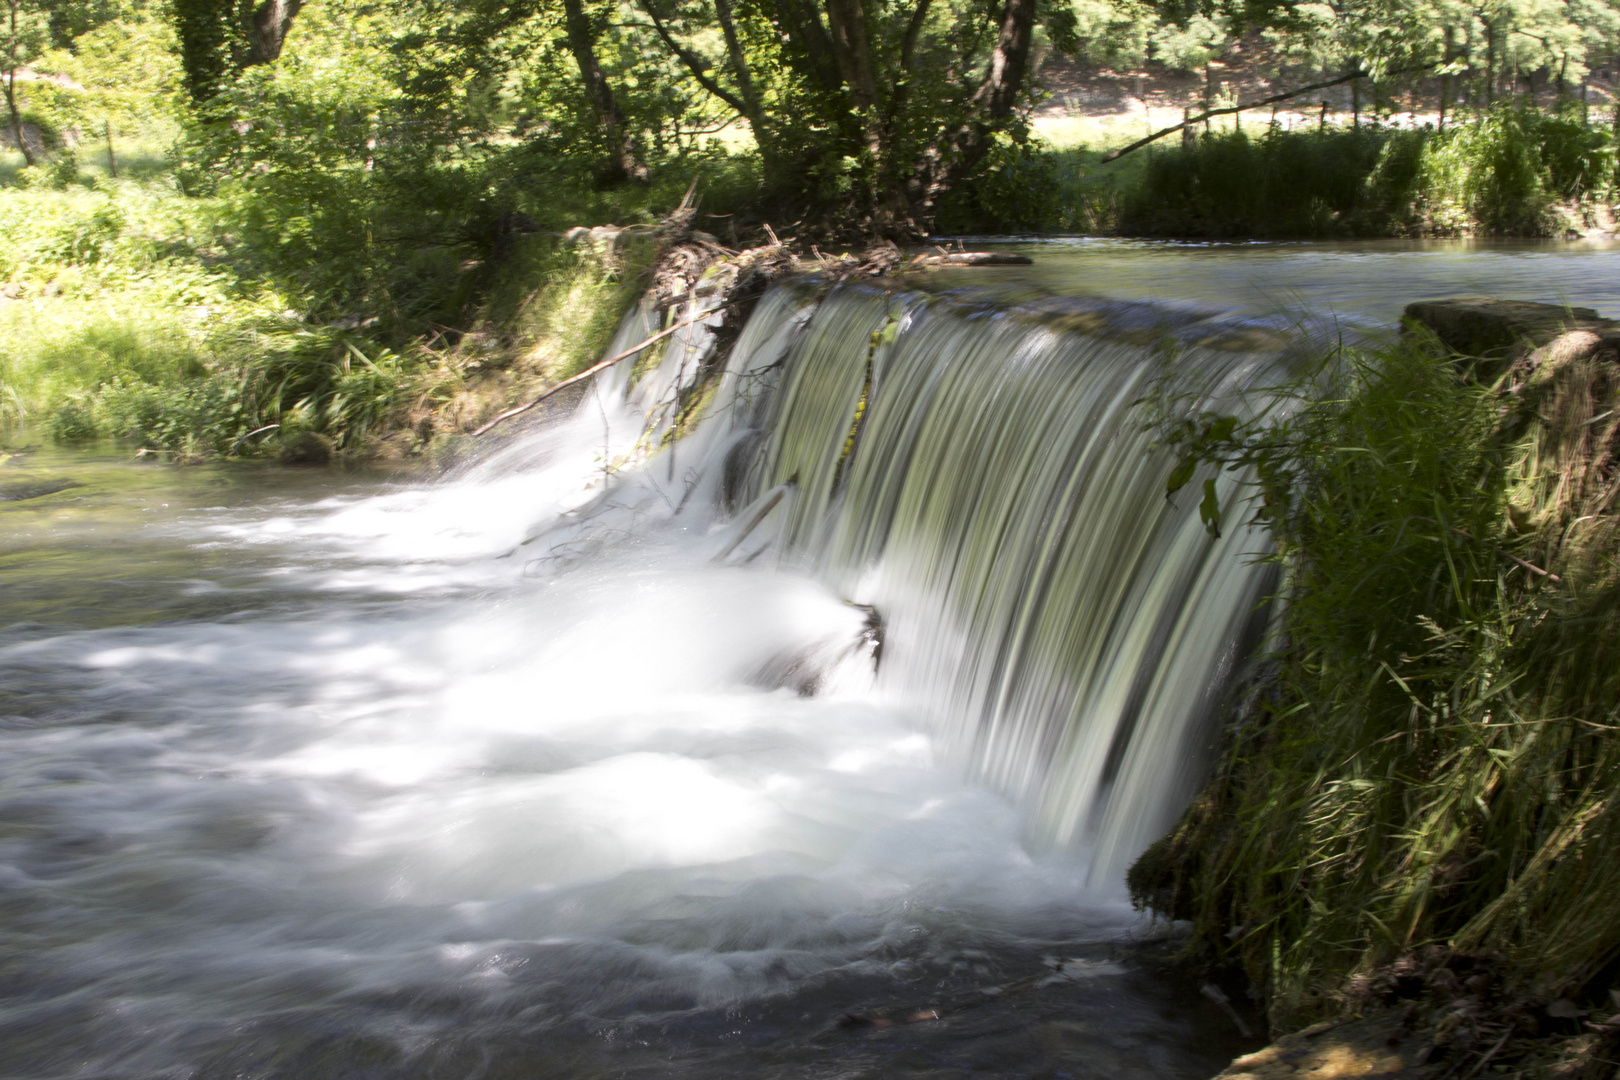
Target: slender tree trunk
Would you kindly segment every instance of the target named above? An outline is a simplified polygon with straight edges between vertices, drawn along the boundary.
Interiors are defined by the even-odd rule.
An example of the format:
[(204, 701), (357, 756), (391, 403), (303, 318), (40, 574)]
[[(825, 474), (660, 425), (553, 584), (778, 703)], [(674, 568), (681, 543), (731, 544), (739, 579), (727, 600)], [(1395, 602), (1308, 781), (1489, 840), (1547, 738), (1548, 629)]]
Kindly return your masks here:
[(1495, 90), (1495, 83), (1497, 76), (1495, 64), (1496, 55), (1495, 38), (1495, 23), (1488, 18), (1485, 25), (1487, 49), (1485, 92), (1485, 105), (1487, 109), (1494, 104)]
[(872, 69), (871, 45), (867, 31), (866, 16), (861, 0), (826, 0), (825, 6), (834, 54), (842, 78), (849, 90), (856, 112), (860, 115), (869, 153), (880, 163), (885, 157), (886, 142), (878, 110), (878, 93)]
[(27, 166), (34, 166), (36, 162), (24, 136), (24, 131), (15, 91), (15, 82), (19, 45), (18, 16), (19, 0), (8, 0), (8, 37), (7, 56), (10, 61), (5, 72), (5, 94), (15, 140)]
[(745, 117), (756, 130), (756, 139), (764, 122), (763, 109), (747, 63), (747, 58), (735, 28), (730, 0), (715, 0), (717, 16), (737, 83), (740, 97), (745, 107)]
[(1023, 90), (1032, 45), (1036, 0), (1005, 0), (999, 14), (997, 39), (988, 61), (984, 78), (967, 103), (973, 111), (969, 120), (955, 131), (943, 133), (936, 144), (926, 149), (915, 162), (904, 184), (905, 214), (912, 225), (927, 224), (939, 199), (955, 182), (975, 169), (989, 148), (992, 133), (1013, 114)]
[(564, 0), (565, 20), (569, 45), (578, 65), (586, 95), (602, 127), (610, 148), (611, 158), (608, 175), (613, 180), (634, 179), (645, 182), (647, 173), (634, 151), (633, 141), (626, 129), (612, 88), (596, 57), (594, 32), (581, 0)]
[[(1442, 74), (1440, 84), (1440, 99), (1438, 113), (1438, 130), (1444, 132), (1447, 109), (1454, 92), (1449, 72)], [(1455, 59), (1454, 46), (1454, 30), (1449, 24), (1444, 30), (1443, 66), (1448, 65)]]
[(116, 179), (118, 175), (117, 165), (114, 151), (113, 130), (109, 119), (104, 119), (104, 128), (107, 145), (107, 152), (110, 177)]
[(14, 89), (15, 68), (11, 68), (6, 71), (5, 86), (5, 94), (10, 116), (14, 138), (27, 166), (34, 166), (36, 161), (24, 136), (24, 129)]
[(999, 19), (1000, 27), (985, 78), (973, 98), (973, 103), (983, 109), (987, 118), (993, 121), (1003, 120), (1010, 116), (1023, 89), (1031, 49), (1036, 8), (1035, 0), (1005, 0)]

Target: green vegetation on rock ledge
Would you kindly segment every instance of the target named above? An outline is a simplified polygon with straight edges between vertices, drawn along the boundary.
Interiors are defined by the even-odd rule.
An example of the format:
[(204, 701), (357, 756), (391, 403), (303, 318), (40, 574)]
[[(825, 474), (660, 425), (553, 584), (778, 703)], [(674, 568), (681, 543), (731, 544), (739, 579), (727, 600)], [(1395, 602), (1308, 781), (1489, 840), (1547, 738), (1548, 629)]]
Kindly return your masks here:
[[(1253, 469), (1287, 584), (1273, 650), (1223, 751), (1217, 775), (1172, 833), (1147, 851), (1129, 875), (1137, 902), (1193, 924), (1189, 949), (1215, 970), (1239, 969), (1268, 1004), (1276, 1031), (1340, 1013), (1357, 987), (1436, 947), (1495, 974), (1434, 1040), (1464, 1070), (1500, 1039), (1496, 1063), (1519, 1059), (1509, 1036), (1565, 1035), (1563, 1051), (1528, 1042), (1536, 1054), (1608, 1073), (1576, 1013), (1613, 1013), (1620, 976), (1620, 725), (1620, 566), (1615, 560), (1620, 491), (1620, 330), (1595, 322), (1561, 335), (1510, 363), (1448, 359), (1432, 336), (1419, 332), (1397, 348), (1338, 352), (1316, 386), (1327, 386), (1285, 419), (1238, 423), (1213, 417), (1171, 425), (1167, 435), (1194, 460)], [(1486, 1003), (1511, 999), (1542, 1028), (1523, 1032), (1491, 1015)]]

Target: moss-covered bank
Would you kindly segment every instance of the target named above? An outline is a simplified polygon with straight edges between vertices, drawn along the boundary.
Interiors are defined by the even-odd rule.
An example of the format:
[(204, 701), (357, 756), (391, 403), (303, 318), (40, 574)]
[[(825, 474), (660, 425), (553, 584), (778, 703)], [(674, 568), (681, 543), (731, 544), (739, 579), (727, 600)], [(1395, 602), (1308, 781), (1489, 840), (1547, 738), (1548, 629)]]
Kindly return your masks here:
[[(1137, 903), (1192, 924), (1189, 952), (1213, 971), (1244, 977), (1281, 1032), (1378, 1002), (1401, 1002), (1431, 1061), (1461, 1075), (1506, 1065), (1520, 1072), (1614, 1070), (1591, 1023), (1615, 1013), (1620, 956), (1620, 474), (1620, 326), (1570, 312), (1469, 302), (1429, 308), (1400, 346), (1374, 353), (1338, 352), (1310, 401), (1283, 422), (1238, 424), (1210, 416), (1167, 433), (1194, 458), (1254, 468), (1285, 579), (1285, 604), (1249, 705), (1229, 728), (1216, 776), (1173, 831), (1142, 856), (1129, 879)], [(1456, 356), (1457, 346), (1490, 345), (1493, 322), (1497, 347), (1484, 359)]]

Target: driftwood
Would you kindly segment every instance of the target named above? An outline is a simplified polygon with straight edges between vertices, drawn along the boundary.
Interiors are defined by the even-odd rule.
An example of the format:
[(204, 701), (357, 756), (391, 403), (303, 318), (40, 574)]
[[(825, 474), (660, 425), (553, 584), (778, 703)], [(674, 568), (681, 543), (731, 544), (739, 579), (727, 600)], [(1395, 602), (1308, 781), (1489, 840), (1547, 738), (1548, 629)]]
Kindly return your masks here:
[(548, 398), (569, 386), (589, 378), (619, 362), (634, 355), (683, 328), (703, 320), (729, 306), (723, 304), (677, 323), (649, 337), (631, 348), (604, 359), (582, 372), (558, 383), (528, 402), (498, 415), (473, 432), (473, 436), (481, 436), (504, 421), (533, 409)]
[(1028, 256), (1002, 252), (949, 252), (942, 254), (925, 254), (914, 257), (905, 268), (971, 267), (982, 266), (1017, 265), (1030, 265), (1034, 260)]

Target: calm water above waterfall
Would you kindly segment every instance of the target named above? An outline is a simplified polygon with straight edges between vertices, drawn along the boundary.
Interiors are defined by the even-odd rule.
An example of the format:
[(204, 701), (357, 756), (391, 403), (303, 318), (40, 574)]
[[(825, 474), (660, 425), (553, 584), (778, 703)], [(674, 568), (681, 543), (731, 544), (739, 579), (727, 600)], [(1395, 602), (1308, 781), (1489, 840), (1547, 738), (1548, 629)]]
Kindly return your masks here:
[(1046, 289), (1262, 312), (1279, 308), (1315, 316), (1334, 315), (1355, 323), (1394, 324), (1405, 305), (1416, 300), (1475, 295), (1592, 307), (1608, 318), (1620, 318), (1620, 242), (1611, 239), (1568, 241), (1458, 240), (1379, 240), (1330, 243), (1308, 242), (1174, 243), (1088, 238), (1063, 238), (996, 246), (1034, 256), (1036, 265), (997, 275), (1004, 285), (1011, 279)]
[[(1105, 274), (1042, 244), (1034, 273), (998, 281), (1018, 302), (848, 289), (818, 308), (790, 289), (765, 300), (735, 354), (709, 422), (675, 451), (624, 467), (689, 355), (676, 347), (628, 398), (620, 371), (563, 418), (529, 428), (436, 483), (245, 465), (168, 469), (107, 454), (26, 447), (0, 465), (0, 1071), (17, 1077), (1199, 1076), (1248, 1045), (1216, 1005), (1167, 978), (1117, 887), (1121, 868), (1185, 797), (1215, 708), (1266, 585), (1245, 529), (1215, 541), (1163, 489), (1164, 470), (1132, 406), (1159, 372), (1145, 331), (1171, 336), (1198, 392), (1222, 400), (1278, 360), (1234, 323), (1136, 305), (1029, 299), (1039, 288), (1255, 310), (1243, 256), (1115, 246)], [(1483, 290), (1499, 264), (1448, 255), (1447, 270), (1363, 252), (1341, 311), (1381, 320), (1390, 299)], [(1539, 260), (1509, 295), (1612, 306), (1614, 252), (1547, 248), (1486, 258)], [(1296, 284), (1346, 253), (1289, 245)], [(1238, 514), (1243, 492), (1227, 477), (1221, 495)]]

